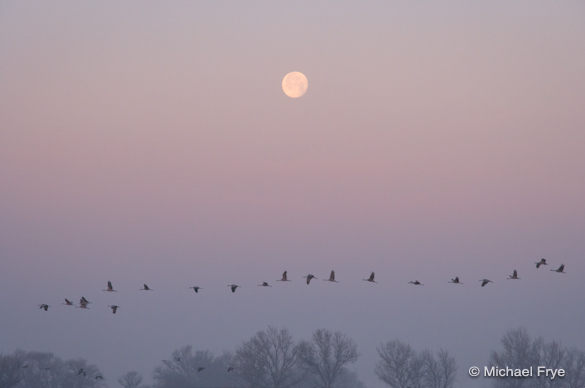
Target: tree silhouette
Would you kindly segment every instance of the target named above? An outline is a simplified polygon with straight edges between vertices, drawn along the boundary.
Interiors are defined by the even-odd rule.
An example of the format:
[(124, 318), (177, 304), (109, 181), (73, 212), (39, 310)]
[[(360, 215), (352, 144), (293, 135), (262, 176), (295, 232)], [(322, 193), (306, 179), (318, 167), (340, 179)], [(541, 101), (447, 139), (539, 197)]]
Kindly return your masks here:
[(319, 388), (333, 388), (336, 383), (342, 374), (346, 365), (350, 363), (354, 363), (358, 358), (357, 347), (354, 341), (338, 331), (334, 333), (326, 329), (320, 329), (314, 332), (311, 342), (305, 341), (301, 342), (299, 346), (299, 356), (302, 367), (306, 369), (314, 378), (317, 382), (316, 386)]
[(141, 385), (143, 379), (142, 377), (138, 372), (134, 371), (130, 371), (125, 374), (118, 379), (118, 383), (124, 388), (139, 388)]
[(235, 353), (234, 364), (237, 372), (250, 387), (259, 388), (285, 388), (292, 387), (299, 383), (302, 379), (298, 365), (298, 356), (299, 350), (288, 330), (269, 327), (265, 330), (257, 332), (250, 340), (243, 343)]

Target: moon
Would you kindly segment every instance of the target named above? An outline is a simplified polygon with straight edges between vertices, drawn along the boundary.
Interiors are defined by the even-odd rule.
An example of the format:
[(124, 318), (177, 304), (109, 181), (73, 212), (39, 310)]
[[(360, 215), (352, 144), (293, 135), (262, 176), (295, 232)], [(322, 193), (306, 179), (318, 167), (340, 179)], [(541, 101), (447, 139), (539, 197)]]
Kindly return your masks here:
[(282, 90), (288, 97), (293, 98), (298, 98), (303, 96), (306, 92), (308, 88), (308, 80), (306, 76), (302, 73), (297, 71), (293, 71), (286, 74), (282, 80)]

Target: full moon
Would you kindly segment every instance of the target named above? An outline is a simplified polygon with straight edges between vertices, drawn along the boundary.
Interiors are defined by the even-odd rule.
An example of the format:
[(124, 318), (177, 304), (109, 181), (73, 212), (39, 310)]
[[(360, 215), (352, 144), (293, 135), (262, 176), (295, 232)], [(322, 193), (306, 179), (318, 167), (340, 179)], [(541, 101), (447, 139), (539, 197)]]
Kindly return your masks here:
[(298, 98), (304, 95), (308, 88), (308, 80), (306, 76), (301, 72), (293, 71), (285, 75), (282, 81), (282, 87), (283, 91), (288, 97), (293, 98)]

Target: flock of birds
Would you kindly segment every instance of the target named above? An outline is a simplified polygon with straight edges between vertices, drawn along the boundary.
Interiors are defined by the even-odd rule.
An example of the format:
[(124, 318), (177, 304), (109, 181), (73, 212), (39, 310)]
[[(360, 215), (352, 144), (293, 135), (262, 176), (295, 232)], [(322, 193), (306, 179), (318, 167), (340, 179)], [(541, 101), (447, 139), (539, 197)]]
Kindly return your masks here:
[[(77, 306), (83, 309), (88, 309), (91, 302), (82, 295)], [(370, 276), (361, 280), (371, 283), (378, 283), (375, 279), (375, 272), (371, 272)], [(507, 279), (512, 280), (519, 280), (518, 271), (514, 268), (512, 274), (508, 275)], [(537, 269), (548, 264), (546, 258), (542, 258), (535, 264)], [(111, 281), (108, 281), (106, 289), (101, 290), (105, 292), (116, 292)], [(322, 279), (325, 281), (338, 283), (335, 277), (335, 271), (332, 270), (328, 279)], [(492, 280), (484, 278), (479, 280), (481, 287), (485, 287), (490, 283), (494, 283)], [(308, 286), (313, 279), (319, 279), (314, 275), (310, 273), (304, 277)], [(450, 283), (460, 285), (464, 284), (457, 275), (448, 282)], [(282, 274), (282, 277), (276, 281), (286, 282), (291, 281), (288, 277), (286, 269)], [(558, 273), (565, 273), (565, 265), (561, 264), (558, 268), (549, 270)], [(236, 284), (227, 284), (233, 294), (241, 286)], [(113, 314), (116, 314), (120, 306), (115, 304), (108, 306)], [(408, 283), (415, 286), (423, 286), (424, 284), (418, 280), (408, 281)], [(191, 289), (197, 294), (203, 288), (199, 286), (192, 286), (188, 288)], [(65, 297), (63, 304), (67, 306), (74, 306), (74, 303)], [(44, 303), (39, 305), (39, 308), (47, 312), (50, 306)], [(147, 284), (143, 284), (141, 291), (154, 291)], [(264, 287), (272, 287), (268, 282), (264, 281), (257, 286)]]

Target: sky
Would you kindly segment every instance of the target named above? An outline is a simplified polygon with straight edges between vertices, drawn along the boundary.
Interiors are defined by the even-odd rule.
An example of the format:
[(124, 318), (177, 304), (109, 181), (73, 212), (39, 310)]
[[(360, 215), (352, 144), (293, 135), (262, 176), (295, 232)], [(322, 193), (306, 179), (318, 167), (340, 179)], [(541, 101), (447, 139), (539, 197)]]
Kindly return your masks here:
[[(287, 327), (298, 340), (323, 327), (340, 330), (357, 340), (361, 358), (354, 368), (369, 388), (384, 386), (374, 377), (377, 344), (398, 338), (421, 350), (446, 348), (458, 359), (460, 385), (473, 386), (464, 373), (470, 365), (484, 365), (506, 330), (523, 326), (532, 334), (584, 349), (585, 237), (585, 4), (581, 1), (449, 1), (445, 2), (379, 1), (171, 1), (92, 1), (0, 1), (0, 312), (0, 353), (19, 349), (52, 351), (63, 357), (82, 357), (98, 365), (111, 381), (132, 368), (146, 375), (175, 349), (187, 344), (216, 351), (230, 350), (267, 325)], [(286, 98), (280, 87), (283, 75), (300, 70), (309, 79), (309, 91), (299, 99)], [(67, 309), (59, 304), (65, 296), (76, 301), (82, 294), (95, 302), (92, 310)], [(302, 275), (325, 276), (334, 268), (341, 283), (303, 285)], [(565, 275), (533, 268), (539, 257), (567, 266)], [(264, 289), (255, 286), (263, 280), (274, 282), (286, 268), (293, 282)], [(375, 287), (360, 280), (375, 270), (379, 282)], [(110, 279), (119, 290), (114, 296), (101, 291)], [(458, 274), (466, 284), (458, 288), (446, 282)], [(519, 269), (521, 281), (504, 280), (513, 269)], [(233, 282), (243, 286), (232, 296), (225, 285)], [(138, 291), (144, 281), (156, 291), (146, 295)], [(112, 302), (122, 306), (115, 317), (106, 308)], [(205, 290), (196, 296), (187, 287), (198, 283)], [(40, 302), (53, 306), (47, 313), (38, 309)], [(482, 277), (496, 282), (479, 288)], [(408, 286), (417, 278), (425, 287)]]

